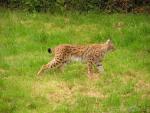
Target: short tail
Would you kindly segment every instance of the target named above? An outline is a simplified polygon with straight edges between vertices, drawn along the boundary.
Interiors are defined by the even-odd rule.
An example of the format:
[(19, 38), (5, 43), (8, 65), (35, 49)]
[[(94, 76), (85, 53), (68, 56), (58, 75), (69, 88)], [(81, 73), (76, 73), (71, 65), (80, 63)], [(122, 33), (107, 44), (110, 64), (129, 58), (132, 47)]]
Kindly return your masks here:
[(48, 52), (51, 53), (52, 53), (52, 52), (51, 48), (48, 48)]

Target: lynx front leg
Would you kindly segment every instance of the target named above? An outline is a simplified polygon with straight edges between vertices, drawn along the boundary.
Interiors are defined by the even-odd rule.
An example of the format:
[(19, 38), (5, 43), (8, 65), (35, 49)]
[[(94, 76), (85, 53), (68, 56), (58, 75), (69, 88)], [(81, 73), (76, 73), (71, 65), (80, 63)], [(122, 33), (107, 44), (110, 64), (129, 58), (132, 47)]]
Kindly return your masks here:
[(96, 67), (100, 73), (104, 73), (104, 69), (102, 64), (101, 63), (97, 63), (96, 66)]
[(89, 61), (87, 64), (88, 66), (88, 77), (91, 78), (93, 74), (93, 66), (92, 62)]

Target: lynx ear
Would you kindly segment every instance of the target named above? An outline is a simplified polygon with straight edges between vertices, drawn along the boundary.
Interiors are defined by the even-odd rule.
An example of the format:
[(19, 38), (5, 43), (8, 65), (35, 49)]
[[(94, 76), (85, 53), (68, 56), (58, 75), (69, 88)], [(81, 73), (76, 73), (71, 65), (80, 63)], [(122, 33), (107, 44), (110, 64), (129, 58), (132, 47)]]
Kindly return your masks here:
[(109, 38), (106, 42), (106, 44), (109, 44), (111, 41)]

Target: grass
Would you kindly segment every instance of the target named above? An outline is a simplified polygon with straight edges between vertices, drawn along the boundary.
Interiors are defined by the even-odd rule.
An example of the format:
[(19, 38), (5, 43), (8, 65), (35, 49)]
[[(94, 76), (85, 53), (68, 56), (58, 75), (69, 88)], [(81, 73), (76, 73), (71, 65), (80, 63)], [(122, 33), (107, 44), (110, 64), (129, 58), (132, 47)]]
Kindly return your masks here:
[[(1, 9), (0, 16), (0, 113), (79, 113), (146, 113), (150, 112), (150, 20), (150, 16), (145, 14), (110, 14), (112, 15), (91, 13), (87, 14), (70, 13), (66, 14), (57, 14), (29, 13), (16, 11), (12, 11)], [(46, 72), (43, 77), (36, 77), (36, 74), (42, 64), (46, 63), (54, 56), (47, 53), (47, 47), (54, 47), (60, 44), (68, 43), (73, 44), (85, 44), (100, 43), (106, 41), (108, 37), (112, 37), (112, 39), (117, 48), (115, 52), (107, 54), (103, 62), (105, 70), (105, 74), (99, 76), (99, 80), (89, 80), (86, 75), (87, 73), (86, 65), (79, 62), (71, 64), (65, 67), (64, 74), (58, 70)]]

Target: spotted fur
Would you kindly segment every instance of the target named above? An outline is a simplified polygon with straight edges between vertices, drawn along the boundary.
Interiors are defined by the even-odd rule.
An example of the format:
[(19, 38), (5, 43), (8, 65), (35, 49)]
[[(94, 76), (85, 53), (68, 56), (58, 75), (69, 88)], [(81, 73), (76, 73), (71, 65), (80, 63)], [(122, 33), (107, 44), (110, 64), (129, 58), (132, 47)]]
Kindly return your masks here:
[[(55, 54), (54, 58), (47, 64), (42, 66), (38, 73), (39, 76), (43, 71), (44, 71), (48, 69), (56, 68), (60, 68), (64, 66), (64, 65), (72, 60), (81, 61), (87, 63), (88, 69), (88, 75), (91, 76), (92, 76), (93, 72), (93, 66), (95, 65), (99, 72), (104, 72), (103, 66), (101, 62), (102, 62), (103, 59), (105, 54), (109, 51), (114, 49), (114, 47), (111, 41), (109, 40), (106, 41), (106, 42), (102, 44), (98, 44), (84, 45), (76, 45), (66, 44), (57, 46), (54, 50), (54, 54)], [(51, 52), (51, 50), (49, 47), (48, 51)]]

